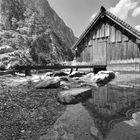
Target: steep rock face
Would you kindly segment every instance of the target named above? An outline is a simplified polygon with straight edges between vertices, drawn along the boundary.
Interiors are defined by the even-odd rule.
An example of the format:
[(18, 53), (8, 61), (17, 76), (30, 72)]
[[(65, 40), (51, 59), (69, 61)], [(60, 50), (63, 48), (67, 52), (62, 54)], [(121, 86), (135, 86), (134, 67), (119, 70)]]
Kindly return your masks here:
[(12, 66), (13, 68), (15, 65), (38, 64), (58, 63), (61, 61), (68, 60), (72, 60), (73, 54), (70, 48), (76, 39), (71, 29), (65, 25), (63, 21), (50, 6), (47, 0), (0, 0), (0, 31), (1, 29), (0, 38), (0, 66), (4, 64), (8, 68)]
[(51, 25), (53, 29), (55, 29), (56, 34), (60, 35), (62, 38), (62, 40), (65, 40), (63, 41), (68, 43), (68, 47), (71, 47), (75, 41), (75, 39), (74, 35), (72, 31), (69, 27), (67, 27), (63, 20), (62, 20), (50, 6), (47, 0), (35, 0), (37, 1), (31, 0), (32, 2), (33, 4), (34, 2), (35, 7), (41, 16), (45, 18), (47, 22)]

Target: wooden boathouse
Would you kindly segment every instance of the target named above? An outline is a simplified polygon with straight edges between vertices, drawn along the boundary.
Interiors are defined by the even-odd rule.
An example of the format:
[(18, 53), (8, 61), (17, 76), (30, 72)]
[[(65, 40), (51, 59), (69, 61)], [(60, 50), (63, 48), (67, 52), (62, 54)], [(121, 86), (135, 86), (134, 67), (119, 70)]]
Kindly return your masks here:
[(123, 21), (108, 11), (102, 6), (100, 10), (96, 16), (90, 24), (85, 30), (74, 45), (73, 46), (74, 51), (75, 49), (76, 55), (76, 61), (77, 65), (105, 65), (107, 70), (124, 71), (140, 71), (140, 32)]

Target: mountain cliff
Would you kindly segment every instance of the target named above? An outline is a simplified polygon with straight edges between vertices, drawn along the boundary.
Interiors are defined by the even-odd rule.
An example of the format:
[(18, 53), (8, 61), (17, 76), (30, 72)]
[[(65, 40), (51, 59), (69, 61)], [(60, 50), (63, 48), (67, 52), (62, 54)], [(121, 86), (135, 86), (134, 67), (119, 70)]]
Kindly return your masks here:
[(73, 60), (73, 54), (71, 50), (71, 47), (76, 40), (76, 38), (72, 31), (56, 13), (49, 4), (47, 0), (0, 0), (0, 65), (1, 69), (10, 68), (14, 67), (16, 65), (39, 64), (51, 64), (58, 63), (65, 60)]

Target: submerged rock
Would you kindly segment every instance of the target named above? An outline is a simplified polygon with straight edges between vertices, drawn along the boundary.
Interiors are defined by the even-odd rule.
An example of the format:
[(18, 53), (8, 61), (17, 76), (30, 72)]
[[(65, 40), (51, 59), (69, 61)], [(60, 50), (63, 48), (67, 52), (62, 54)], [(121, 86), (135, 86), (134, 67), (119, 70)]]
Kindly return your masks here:
[(67, 104), (75, 104), (85, 100), (91, 96), (92, 94), (92, 89), (90, 88), (75, 88), (73, 89), (61, 91), (58, 95), (58, 100), (60, 103)]

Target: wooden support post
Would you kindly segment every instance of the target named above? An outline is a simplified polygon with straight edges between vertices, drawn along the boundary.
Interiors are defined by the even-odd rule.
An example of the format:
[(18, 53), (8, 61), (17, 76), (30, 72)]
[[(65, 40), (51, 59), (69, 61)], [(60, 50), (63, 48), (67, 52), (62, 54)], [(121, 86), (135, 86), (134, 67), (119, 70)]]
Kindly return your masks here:
[(73, 71), (73, 68), (71, 68), (70, 75)]

